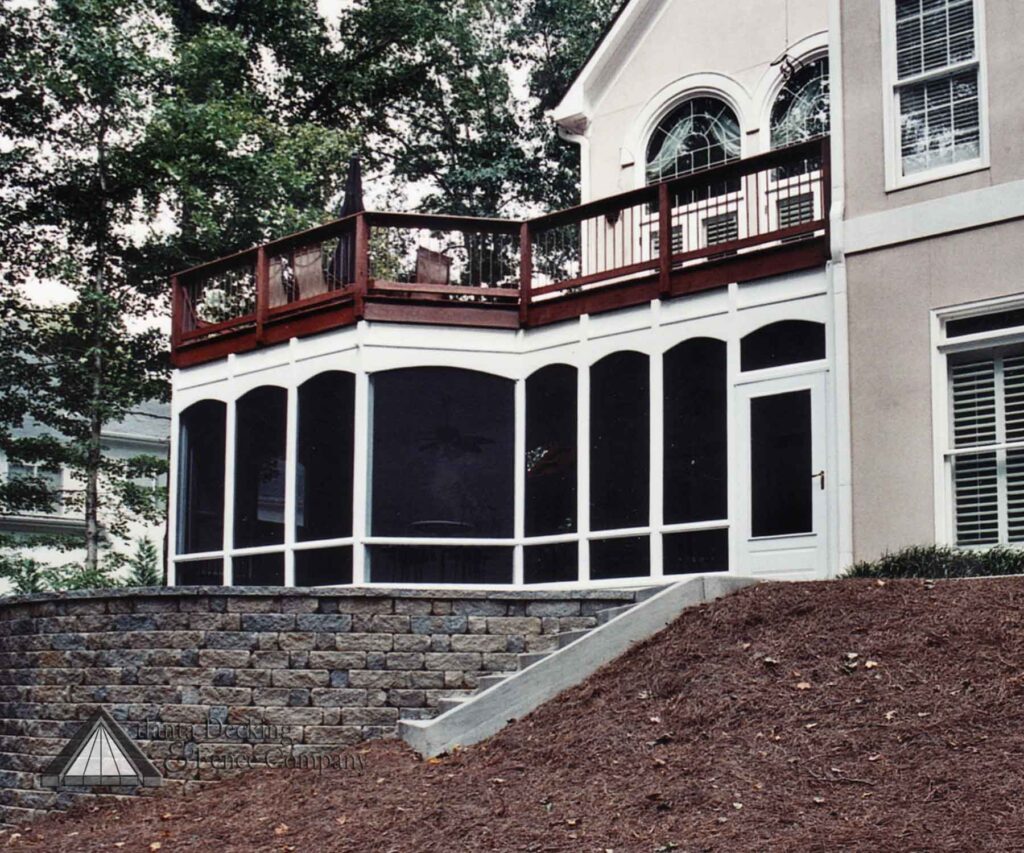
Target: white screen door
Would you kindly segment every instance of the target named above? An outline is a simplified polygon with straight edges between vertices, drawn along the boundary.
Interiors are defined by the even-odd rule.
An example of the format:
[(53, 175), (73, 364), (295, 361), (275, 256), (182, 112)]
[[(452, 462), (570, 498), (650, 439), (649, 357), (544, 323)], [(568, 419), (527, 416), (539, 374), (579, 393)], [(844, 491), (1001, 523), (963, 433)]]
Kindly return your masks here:
[(736, 568), (741, 574), (826, 575), (827, 498), (831, 473), (826, 469), (825, 396), (825, 373), (817, 373), (743, 384), (737, 387), (739, 424), (738, 557)]

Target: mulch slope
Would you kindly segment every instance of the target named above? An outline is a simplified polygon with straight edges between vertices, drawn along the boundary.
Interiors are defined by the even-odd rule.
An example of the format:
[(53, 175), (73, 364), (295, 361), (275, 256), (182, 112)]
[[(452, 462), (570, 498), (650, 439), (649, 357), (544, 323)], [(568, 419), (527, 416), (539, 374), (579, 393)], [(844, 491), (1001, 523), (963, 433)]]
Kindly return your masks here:
[(8, 843), (12, 849), (218, 851), (563, 851), (930, 850), (1024, 850), (1024, 579), (949, 582), (871, 581), (764, 585), (688, 612), (668, 629), (492, 740), (436, 763), (420, 762), (397, 741), (366, 744), (362, 775), (260, 770), (185, 799), (161, 798), (48, 819)]

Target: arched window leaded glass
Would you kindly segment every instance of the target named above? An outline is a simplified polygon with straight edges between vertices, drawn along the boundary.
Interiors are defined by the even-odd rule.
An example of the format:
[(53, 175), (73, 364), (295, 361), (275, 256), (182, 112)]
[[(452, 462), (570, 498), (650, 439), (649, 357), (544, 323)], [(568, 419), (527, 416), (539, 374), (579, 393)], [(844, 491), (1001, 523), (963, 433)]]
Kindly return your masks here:
[(735, 113), (724, 101), (711, 97), (699, 97), (687, 101), (677, 107), (658, 123), (648, 143), (646, 162), (646, 175), (648, 183), (654, 183), (694, 172), (740, 158), (741, 149), (740, 125)]
[(803, 65), (790, 76), (776, 98), (771, 114), (771, 141), (773, 149), (799, 143), (829, 133), (830, 113), (829, 66), (827, 57), (823, 57)]

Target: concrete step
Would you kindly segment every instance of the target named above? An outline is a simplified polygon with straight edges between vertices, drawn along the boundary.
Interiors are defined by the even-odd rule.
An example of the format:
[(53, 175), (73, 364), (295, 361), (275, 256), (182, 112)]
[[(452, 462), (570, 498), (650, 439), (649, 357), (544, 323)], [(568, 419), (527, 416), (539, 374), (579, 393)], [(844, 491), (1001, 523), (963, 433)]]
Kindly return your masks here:
[(478, 678), (478, 686), (475, 692), (478, 694), (503, 681), (513, 673), (496, 673)]
[(400, 708), (399, 720), (405, 720), (418, 721), (431, 720), (440, 714), (437, 708), (416, 707), (414, 708)]
[(552, 654), (551, 650), (543, 652), (525, 653), (518, 655), (518, 669), (521, 671)]
[(445, 713), (450, 710), (463, 704), (466, 700), (470, 698), (471, 694), (466, 693), (464, 694), (458, 694), (439, 699), (437, 706), (441, 714)]
[(620, 615), (630, 610), (637, 605), (629, 604), (597, 611), (597, 618), (598, 626), (603, 625)]
[(573, 642), (590, 633), (591, 629), (581, 629), (578, 630), (563, 632), (556, 635), (557, 643), (557, 648), (561, 649)]

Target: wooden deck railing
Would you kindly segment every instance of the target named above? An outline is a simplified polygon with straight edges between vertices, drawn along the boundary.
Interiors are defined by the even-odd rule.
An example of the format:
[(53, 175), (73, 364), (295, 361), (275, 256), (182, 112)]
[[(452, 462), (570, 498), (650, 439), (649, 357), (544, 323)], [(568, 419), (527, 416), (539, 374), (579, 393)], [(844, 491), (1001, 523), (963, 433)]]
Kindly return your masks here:
[(364, 212), (213, 261), (173, 276), (172, 348), (176, 365), (185, 366), (367, 319), (389, 321), (512, 328), (532, 326), (822, 264), (826, 258), (829, 203), (829, 145), (826, 137), (524, 221), (406, 213)]

